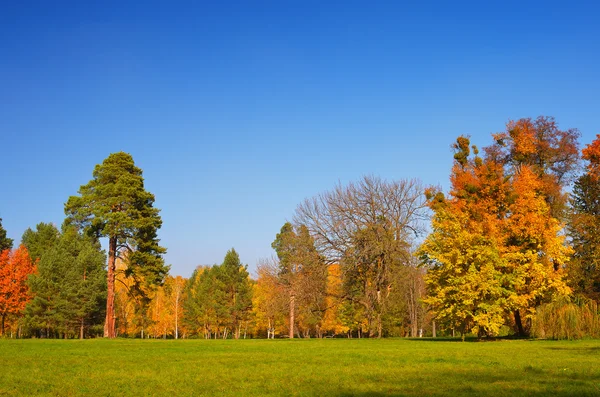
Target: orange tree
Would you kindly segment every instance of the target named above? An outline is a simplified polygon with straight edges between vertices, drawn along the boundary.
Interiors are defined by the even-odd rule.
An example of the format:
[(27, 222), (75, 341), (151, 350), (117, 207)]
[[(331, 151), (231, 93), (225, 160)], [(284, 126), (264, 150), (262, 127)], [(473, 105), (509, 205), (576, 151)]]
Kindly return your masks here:
[(35, 266), (29, 256), (27, 249), (22, 245), (14, 251), (7, 249), (0, 253), (0, 300), (1, 334), (4, 335), (5, 321), (9, 315), (17, 315), (22, 312), (31, 297), (27, 283), (28, 276), (35, 272)]
[[(423, 261), (430, 266), (426, 280), (429, 290), (428, 302), (438, 317), (465, 332), (471, 330), (481, 334), (496, 334), (508, 314), (512, 314), (518, 333), (524, 336), (529, 331), (523, 324), (523, 317), (528, 320), (534, 317), (536, 307), (553, 296), (568, 294), (569, 290), (563, 278), (563, 273), (570, 251), (561, 232), (563, 226), (553, 214), (553, 205), (558, 208), (558, 198), (563, 196), (557, 184), (554, 190), (550, 189), (549, 180), (558, 183), (558, 178), (519, 157), (512, 162), (503, 153), (503, 141), (487, 148), (482, 159), (476, 148), (472, 157), (469, 138), (459, 137), (455, 145), (455, 160), (451, 175), (451, 190), (448, 198), (436, 190), (428, 193), (429, 205), (433, 212), (432, 231), (418, 251)], [(509, 135), (515, 153), (525, 152), (536, 158), (531, 152), (537, 150), (535, 144), (512, 131), (513, 124), (509, 123)]]

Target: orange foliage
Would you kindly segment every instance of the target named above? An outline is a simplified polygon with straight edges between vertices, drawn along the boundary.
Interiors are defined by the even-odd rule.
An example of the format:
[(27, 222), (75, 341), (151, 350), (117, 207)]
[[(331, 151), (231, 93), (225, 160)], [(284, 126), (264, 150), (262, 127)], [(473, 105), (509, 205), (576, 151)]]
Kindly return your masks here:
[(35, 271), (35, 266), (31, 259), (25, 246), (22, 245), (14, 251), (6, 250), (0, 253), (0, 315), (2, 318), (2, 335), (4, 332), (4, 323), (7, 316), (20, 314), (31, 297), (27, 283), (27, 277)]
[(325, 333), (340, 334), (344, 334), (349, 331), (349, 327), (345, 326), (342, 322), (340, 314), (343, 303), (343, 299), (341, 297), (343, 293), (342, 288), (342, 277), (340, 265), (336, 263), (328, 266), (327, 285), (326, 310), (323, 319), (322, 329)]
[(543, 194), (545, 200), (549, 204), (552, 216), (559, 217), (563, 212), (567, 197), (563, 190), (564, 185), (574, 176), (579, 159), (579, 153), (577, 140), (580, 134), (577, 129), (560, 130), (553, 117), (540, 116), (534, 120), (529, 118), (507, 122), (506, 131), (493, 135), (496, 143), (490, 147), (486, 148), (486, 152), (497, 161), (501, 162), (517, 173), (522, 166), (528, 166), (540, 180), (539, 192)]
[[(475, 156), (471, 156), (468, 138), (459, 137), (454, 145), (455, 161), (450, 179), (452, 188), (448, 200), (432, 191), (428, 192), (429, 205), (435, 213), (432, 224), (434, 230), (421, 247), (420, 254), (435, 265), (427, 274), (431, 295), (428, 301), (437, 313), (468, 328), (471, 323), (488, 333), (496, 334), (502, 321), (501, 315), (503, 311), (515, 313), (515, 320), (521, 334), (525, 333), (520, 316), (530, 319), (534, 317), (536, 307), (553, 296), (561, 296), (570, 293), (564, 279), (564, 267), (572, 250), (565, 245), (565, 239), (561, 231), (563, 226), (553, 214), (552, 207), (562, 195), (559, 173), (553, 171), (559, 164), (555, 151), (560, 145), (555, 140), (541, 136), (549, 126), (538, 119), (534, 125), (529, 119), (509, 124), (508, 133), (495, 135), (498, 144), (485, 149), (486, 156), (479, 159), (477, 149), (473, 147)], [(503, 152), (508, 138), (511, 160), (506, 160)], [(551, 157), (556, 157), (551, 168), (545, 166)], [(555, 138), (562, 132), (554, 130)]]
[(587, 167), (588, 169), (588, 173), (596, 180), (600, 178), (600, 134), (598, 134), (593, 142), (589, 144), (582, 150), (583, 158), (588, 161)]
[(258, 277), (253, 289), (252, 305), (255, 317), (255, 326), (257, 331), (267, 330), (267, 338), (274, 338), (276, 334), (285, 334), (287, 331), (287, 326), (285, 322), (288, 303), (289, 295), (278, 279), (276, 264), (266, 261), (263, 263), (259, 264), (257, 271)]

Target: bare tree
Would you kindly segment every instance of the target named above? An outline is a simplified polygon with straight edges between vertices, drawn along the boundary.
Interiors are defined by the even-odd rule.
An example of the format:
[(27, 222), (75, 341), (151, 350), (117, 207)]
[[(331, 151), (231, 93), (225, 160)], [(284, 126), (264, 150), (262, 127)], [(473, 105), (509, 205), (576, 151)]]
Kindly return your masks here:
[(366, 176), (357, 182), (344, 186), (339, 184), (332, 190), (306, 200), (298, 206), (293, 221), (298, 225), (306, 225), (314, 239), (315, 246), (328, 264), (337, 263), (341, 265), (347, 293), (345, 298), (353, 300), (364, 307), (371, 336), (382, 336), (382, 318), (392, 285), (391, 272), (398, 271), (399, 267), (411, 263), (411, 246), (415, 240), (424, 230), (424, 222), (427, 218), (424, 190), (421, 184), (416, 180), (386, 181), (374, 176)]

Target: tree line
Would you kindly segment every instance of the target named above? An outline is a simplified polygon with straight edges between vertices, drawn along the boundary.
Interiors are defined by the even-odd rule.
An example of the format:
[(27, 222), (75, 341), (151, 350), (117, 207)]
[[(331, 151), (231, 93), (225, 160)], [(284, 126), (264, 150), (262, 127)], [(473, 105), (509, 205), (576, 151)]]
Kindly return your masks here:
[[(233, 248), (219, 265), (197, 267), (189, 279), (170, 276), (157, 235), (162, 222), (152, 194), (145, 190), (142, 173), (128, 153), (113, 153), (93, 170), (93, 178), (65, 203), (65, 221), (60, 228), (43, 222), (24, 233), (19, 247), (13, 250), (0, 221), (0, 311), (3, 335), (17, 337), (131, 337), (154, 338), (357, 337), (467, 335), (482, 337), (509, 335), (567, 338), (600, 337), (600, 271), (598, 266), (600, 247), (600, 135), (580, 151), (577, 129), (561, 130), (551, 116), (508, 122), (506, 130), (492, 135), (491, 144), (479, 150), (467, 136), (460, 136), (452, 146), (454, 161), (450, 173), (450, 191), (422, 185), (417, 179), (388, 181), (370, 175), (300, 202), (293, 215), (273, 237), (274, 256), (259, 261), (254, 279)], [(108, 239), (108, 251), (101, 250), (100, 239)]]

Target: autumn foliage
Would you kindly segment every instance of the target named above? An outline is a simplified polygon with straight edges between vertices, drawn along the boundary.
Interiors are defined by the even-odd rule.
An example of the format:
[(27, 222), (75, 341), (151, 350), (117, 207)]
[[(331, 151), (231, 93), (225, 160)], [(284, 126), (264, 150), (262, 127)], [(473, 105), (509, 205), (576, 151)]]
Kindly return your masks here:
[(30, 274), (34, 273), (35, 267), (29, 256), (27, 249), (22, 245), (15, 250), (5, 250), (0, 253), (0, 305), (1, 327), (2, 336), (4, 335), (5, 321), (9, 316), (21, 314), (31, 297), (27, 283), (27, 280)]
[(565, 281), (565, 268), (571, 252), (561, 231), (565, 226), (559, 219), (564, 203), (563, 182), (574, 166), (577, 158), (575, 131), (559, 131), (552, 119), (539, 118), (534, 122), (528, 119), (508, 123), (506, 132), (494, 135), (495, 143), (486, 148), (483, 158), (467, 137), (459, 137), (453, 147), (455, 151), (449, 198), (436, 191), (429, 191), (429, 205), (433, 212), (432, 231), (420, 248), (419, 254), (429, 268), (426, 278), (429, 289), (428, 302), (439, 319), (464, 333), (472, 331), (480, 335), (497, 335), (502, 325), (513, 322), (516, 332), (522, 335), (528, 334), (538, 306), (556, 297), (568, 295), (570, 291)]
[[(503, 132), (492, 134), (489, 145), (479, 150), (467, 136), (459, 136), (452, 146), (454, 154), (447, 193), (437, 187), (423, 188), (418, 180), (387, 181), (371, 175), (306, 200), (297, 207), (293, 222), (286, 222), (272, 241), (273, 257), (259, 261), (254, 277), (233, 248), (219, 265), (197, 267), (189, 278), (168, 276), (157, 234), (162, 221), (153, 205), (154, 196), (143, 189), (142, 171), (133, 165), (132, 156), (122, 153), (112, 155), (95, 171), (93, 180), (81, 188), (81, 197), (72, 197), (67, 205), (67, 220), (60, 231), (54, 225), (41, 223), (35, 231), (28, 228), (18, 249), (0, 251), (0, 311), (3, 335), (6, 323), (34, 337), (73, 337), (98, 337), (105, 317), (107, 336), (154, 338), (292, 338), (413, 336), (468, 334), (484, 337), (512, 334), (550, 338), (600, 337), (600, 135), (580, 152), (586, 168), (581, 168), (577, 129), (562, 130), (551, 116), (508, 121)], [(103, 236), (109, 239), (108, 277), (105, 268), (106, 258), (99, 240)], [(13, 247), (0, 225), (0, 248)], [(114, 301), (106, 314), (102, 306), (114, 286)], [(107, 201), (95, 213), (89, 207)], [(130, 197), (130, 184), (139, 192)], [(133, 207), (121, 205), (131, 199)], [(27, 251), (36, 259), (37, 269)], [(430, 219), (429, 231), (423, 224)]]

